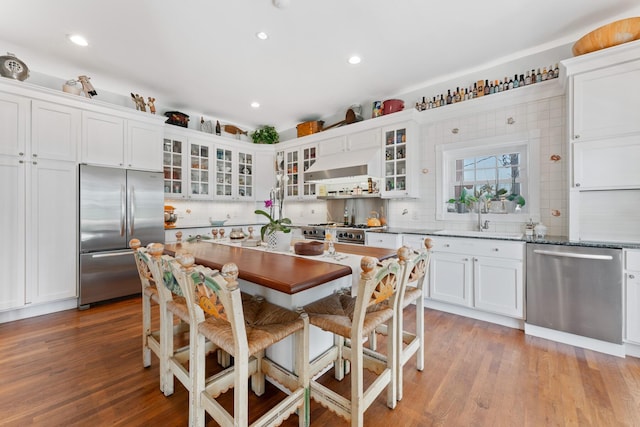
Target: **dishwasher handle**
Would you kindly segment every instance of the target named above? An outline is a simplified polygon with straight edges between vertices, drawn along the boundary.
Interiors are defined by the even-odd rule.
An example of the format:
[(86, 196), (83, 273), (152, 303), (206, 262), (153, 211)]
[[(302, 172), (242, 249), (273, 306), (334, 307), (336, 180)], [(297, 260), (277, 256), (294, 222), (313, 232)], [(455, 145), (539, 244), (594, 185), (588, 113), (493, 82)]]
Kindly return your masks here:
[(614, 258), (610, 255), (601, 255), (585, 254), (570, 252), (559, 252), (543, 250), (536, 250), (532, 251), (536, 254), (551, 256), (563, 257), (570, 258), (587, 259), (594, 260), (611, 260)]

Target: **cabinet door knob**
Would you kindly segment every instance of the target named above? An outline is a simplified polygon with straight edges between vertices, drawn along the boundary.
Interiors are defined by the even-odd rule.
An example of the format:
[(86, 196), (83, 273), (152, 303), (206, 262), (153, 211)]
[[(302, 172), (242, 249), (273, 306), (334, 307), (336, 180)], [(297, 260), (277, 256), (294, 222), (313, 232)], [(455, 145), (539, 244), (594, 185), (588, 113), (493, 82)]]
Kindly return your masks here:
[(31, 155), (33, 156), (32, 157), (36, 158), (37, 156), (37, 154), (35, 153)]
[(450, 247), (450, 244), (444, 244), (444, 247)]
[(19, 162), (20, 164), (24, 163), (24, 160), (19, 160)]
[(23, 156), (24, 154), (24, 152), (19, 152), (19, 154), (18, 152), (19, 156)]
[(479, 259), (477, 257), (474, 257), (473, 259), (476, 263)]
[(580, 135), (576, 135), (575, 134), (574, 139), (579, 139), (580, 137)]
[(633, 274), (629, 274), (629, 279), (635, 279), (635, 275)]
[(466, 262), (467, 261), (469, 261), (469, 258), (462, 258), (462, 260)]
[(33, 165), (37, 165), (37, 161), (33, 161), (32, 163)]
[(492, 248), (492, 251), (497, 252), (499, 251), (499, 248)]
[(580, 183), (575, 183), (576, 188), (577, 187), (580, 187)]

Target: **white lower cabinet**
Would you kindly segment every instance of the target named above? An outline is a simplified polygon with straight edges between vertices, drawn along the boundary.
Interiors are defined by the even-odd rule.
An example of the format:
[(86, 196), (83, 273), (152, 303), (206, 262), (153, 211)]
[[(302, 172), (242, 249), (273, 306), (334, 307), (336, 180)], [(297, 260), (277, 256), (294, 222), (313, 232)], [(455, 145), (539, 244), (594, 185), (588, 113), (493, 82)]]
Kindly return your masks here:
[(391, 249), (398, 249), (402, 244), (402, 234), (388, 233), (366, 232), (365, 235), (365, 245), (369, 246), (376, 247)]
[(26, 297), (27, 303), (42, 303), (77, 297), (76, 279), (77, 269), (77, 203), (78, 173), (76, 163), (74, 162), (40, 159), (36, 165), (31, 165), (30, 198), (27, 203), (27, 259), (26, 280), (28, 284)]
[(438, 237), (434, 242), (429, 274), (429, 294), (431, 299), (519, 319), (524, 319), (524, 256), (525, 242), (509, 242), (497, 240), (449, 238)]
[(626, 308), (626, 341), (632, 343), (640, 345), (640, 250), (625, 250), (625, 270)]
[(436, 252), (432, 254), (429, 273), (429, 294), (432, 299), (454, 304), (468, 306), (472, 306), (471, 294), (472, 280), (471, 276), (472, 272), (470, 256), (466, 255)]
[(77, 241), (77, 167), (75, 162), (43, 159), (26, 162), (14, 157), (0, 157), (0, 179), (13, 184), (3, 186), (0, 195), (6, 207), (3, 211), (3, 220), (0, 230), (4, 240), (0, 255), (0, 269), (3, 273), (3, 279), (0, 285), (0, 310), (24, 307), (29, 304), (50, 302), (77, 297), (76, 279)]

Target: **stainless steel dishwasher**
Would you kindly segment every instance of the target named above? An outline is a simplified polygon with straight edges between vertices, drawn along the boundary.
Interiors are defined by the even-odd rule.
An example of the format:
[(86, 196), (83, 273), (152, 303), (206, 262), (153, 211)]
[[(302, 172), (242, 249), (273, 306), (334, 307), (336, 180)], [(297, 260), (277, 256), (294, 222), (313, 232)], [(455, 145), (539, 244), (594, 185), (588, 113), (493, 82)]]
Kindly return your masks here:
[(618, 344), (622, 344), (622, 250), (618, 249), (540, 244), (527, 244), (526, 273), (526, 323)]

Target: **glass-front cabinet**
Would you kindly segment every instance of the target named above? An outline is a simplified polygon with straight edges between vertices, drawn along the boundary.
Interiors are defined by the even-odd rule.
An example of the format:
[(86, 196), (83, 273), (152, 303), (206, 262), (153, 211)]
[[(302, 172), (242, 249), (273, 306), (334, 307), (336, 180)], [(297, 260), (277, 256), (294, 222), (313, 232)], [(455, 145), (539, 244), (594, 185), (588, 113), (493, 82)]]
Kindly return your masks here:
[(166, 199), (211, 199), (211, 160), (212, 144), (209, 142), (175, 134), (177, 135), (166, 135), (163, 141), (163, 157), (164, 191)]
[(237, 193), (238, 197), (250, 199), (254, 197), (254, 181), (253, 177), (254, 167), (254, 158), (253, 154), (239, 151), (237, 159), (238, 192)]
[(254, 177), (254, 154), (245, 150), (239, 150), (234, 148), (222, 146), (215, 147), (215, 198), (221, 199), (238, 200), (253, 200), (255, 184)]
[(184, 198), (183, 185), (184, 156), (186, 147), (186, 138), (168, 137), (164, 137), (163, 146), (163, 161), (164, 183), (164, 189), (165, 197), (170, 198)]
[(189, 146), (189, 198), (198, 199), (211, 199), (211, 193), (210, 180), (211, 176), (211, 143), (201, 143), (197, 141), (190, 141)]
[(304, 199), (316, 199), (316, 183), (304, 182), (304, 172), (317, 160), (317, 145), (314, 144), (289, 150), (285, 150), (282, 154), (284, 158), (284, 169), (286, 174), (285, 193), (286, 198), (301, 200)]
[(215, 151), (216, 155), (215, 186), (215, 194), (216, 198), (231, 198), (233, 195), (233, 181), (232, 177), (233, 165), (233, 153), (230, 148), (216, 147)]
[(383, 167), (384, 179), (382, 191), (382, 196), (387, 198), (398, 197), (417, 197), (417, 192), (415, 176), (417, 173), (418, 163), (417, 165), (418, 151), (417, 138), (415, 138), (415, 126), (410, 122), (405, 122), (392, 126), (386, 127), (382, 129), (383, 146)]

